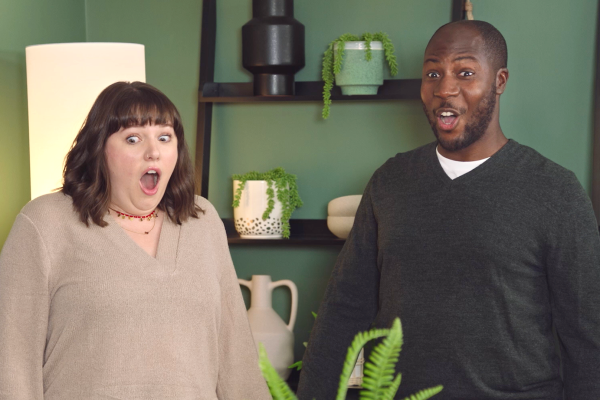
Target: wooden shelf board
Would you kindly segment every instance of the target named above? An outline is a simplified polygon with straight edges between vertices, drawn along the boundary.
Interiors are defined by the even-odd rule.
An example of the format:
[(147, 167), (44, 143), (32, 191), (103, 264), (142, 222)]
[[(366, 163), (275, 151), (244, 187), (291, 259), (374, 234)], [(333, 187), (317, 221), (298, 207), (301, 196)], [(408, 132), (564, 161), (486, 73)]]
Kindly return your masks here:
[(233, 219), (228, 218), (223, 219), (229, 244), (252, 245), (292, 246), (303, 245), (344, 245), (345, 239), (336, 238), (328, 229), (326, 220), (308, 219), (294, 219), (290, 220), (290, 229), (291, 233), (289, 239), (242, 239), (235, 230)]
[[(253, 96), (253, 82), (235, 83), (227, 83), (209, 82), (204, 84), (203, 89), (199, 94), (199, 103), (206, 103), (274, 102), (285, 101), (289, 102), (312, 101), (322, 101), (323, 81), (317, 81), (295, 82), (295, 96)], [(377, 100), (409, 100), (420, 99), (421, 79), (397, 79), (395, 80), (385, 80), (384, 84), (380, 87), (377, 95), (360, 95), (348, 96), (342, 95), (339, 87), (334, 86), (331, 97), (333, 101), (354, 101)]]

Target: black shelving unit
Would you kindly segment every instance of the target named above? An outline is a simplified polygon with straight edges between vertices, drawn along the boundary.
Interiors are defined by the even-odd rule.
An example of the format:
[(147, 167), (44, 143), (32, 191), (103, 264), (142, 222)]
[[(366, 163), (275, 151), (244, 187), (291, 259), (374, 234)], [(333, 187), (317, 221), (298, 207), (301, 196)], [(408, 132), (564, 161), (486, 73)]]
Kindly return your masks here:
[[(307, 101), (322, 101), (322, 81), (295, 82), (295, 96), (253, 96), (253, 83), (224, 83), (214, 82), (215, 53), (216, 45), (216, 0), (203, 0), (200, 59), (199, 85), (195, 172), (196, 182), (201, 196), (207, 198), (209, 177), (212, 120), (213, 103), (275, 102), (286, 101), (298, 102)], [(233, 228), (233, 221), (225, 219), (224, 222), (228, 231), (229, 244), (261, 245), (292, 245), (341, 244), (345, 240), (336, 238), (326, 228), (326, 220), (291, 220), (291, 239), (273, 240), (249, 239), (240, 239)], [(334, 87), (331, 100), (338, 101), (406, 100), (420, 100), (420, 79), (384, 80), (384, 85), (380, 87), (377, 95), (357, 96), (343, 96), (338, 87)], [(451, 21), (464, 19), (464, 0), (452, 0)]]

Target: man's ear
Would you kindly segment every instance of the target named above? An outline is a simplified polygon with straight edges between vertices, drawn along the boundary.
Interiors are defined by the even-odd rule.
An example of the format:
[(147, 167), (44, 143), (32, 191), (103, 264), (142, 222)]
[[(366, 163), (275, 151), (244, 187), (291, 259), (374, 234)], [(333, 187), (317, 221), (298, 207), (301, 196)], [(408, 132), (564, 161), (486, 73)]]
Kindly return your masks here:
[(497, 73), (496, 76), (496, 94), (499, 95), (503, 93), (505, 89), (509, 77), (509, 73), (507, 68), (500, 68)]

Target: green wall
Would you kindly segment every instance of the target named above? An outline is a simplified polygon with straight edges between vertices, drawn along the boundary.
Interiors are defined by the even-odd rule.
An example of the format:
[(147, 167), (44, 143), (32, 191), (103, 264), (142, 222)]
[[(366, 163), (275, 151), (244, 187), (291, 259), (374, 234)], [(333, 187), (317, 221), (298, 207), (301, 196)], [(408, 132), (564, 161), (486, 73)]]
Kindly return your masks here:
[[(372, 172), (388, 158), (433, 140), (419, 101), (333, 103), (330, 120), (322, 121), (320, 103), (220, 104), (214, 107), (209, 199), (224, 218), (232, 216), (231, 174), (255, 170), (266, 170), (280, 165), (297, 176), (305, 206), (294, 214), (294, 218), (325, 218), (327, 202), (338, 196), (361, 193)], [(147, 81), (163, 90), (175, 103), (183, 116), (188, 142), (192, 147), (195, 141), (201, 0), (180, 0), (169, 2), (154, 0), (105, 0), (53, 1), (52, 11), (43, 0), (9, 1), (20, 15), (10, 17), (0, 8), (0, 102), (0, 119), (4, 124), (0, 178), (5, 187), (0, 200), (0, 245), (17, 212), (29, 197), (25, 81), (23, 47), (31, 34), (37, 42), (85, 40), (137, 42), (146, 45)], [(597, 1), (521, 0), (473, 0), (476, 18), (491, 22), (504, 34), (508, 42), (510, 79), (501, 101), (501, 124), (506, 135), (540, 151), (543, 155), (574, 171), (588, 192), (591, 178), (592, 104)], [(450, 19), (450, 0), (327, 0), (295, 0), (295, 17), (306, 26), (306, 67), (297, 74), (297, 80), (319, 80), (320, 60), (326, 45), (342, 33), (384, 30), (395, 43), (401, 78), (419, 78), (423, 49), (434, 30)], [(296, 330), (296, 357), (302, 357), (302, 341), (306, 341), (312, 322), (311, 310), (316, 311), (340, 247), (335, 246), (274, 248), (269, 246), (249, 247), (237, 245), (230, 248), (240, 278), (249, 279), (252, 274), (270, 274), (274, 280), (291, 279), (298, 285), (300, 300)], [(224, 82), (251, 81), (251, 77), (241, 66), (241, 26), (251, 18), (251, 0), (218, 0), (217, 38), (215, 80)], [(289, 302), (285, 289), (277, 289), (274, 301), (285, 318)], [(43, 15), (50, 22), (45, 26), (35, 20)], [(67, 10), (58, 10), (56, 4), (64, 5)]]
[(0, 192), (0, 246), (2, 246), (17, 214), (30, 197), (29, 159), (25, 51), (25, 47), (29, 45), (62, 42), (85, 42), (84, 3), (80, 0), (54, 0), (50, 2), (42, 0), (1, 0), (0, 5), (0, 127), (0, 184), (2, 188)]

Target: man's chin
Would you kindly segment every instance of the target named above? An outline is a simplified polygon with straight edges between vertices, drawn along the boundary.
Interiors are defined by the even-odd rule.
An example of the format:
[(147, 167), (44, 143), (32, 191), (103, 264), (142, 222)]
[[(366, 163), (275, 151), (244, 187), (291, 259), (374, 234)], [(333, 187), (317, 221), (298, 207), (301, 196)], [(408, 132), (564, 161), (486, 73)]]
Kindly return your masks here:
[(434, 133), (437, 139), (439, 145), (444, 149), (452, 152), (461, 150), (471, 145), (464, 140), (464, 132), (458, 135), (451, 138), (449, 134), (443, 132), (441, 133), (434, 127)]

